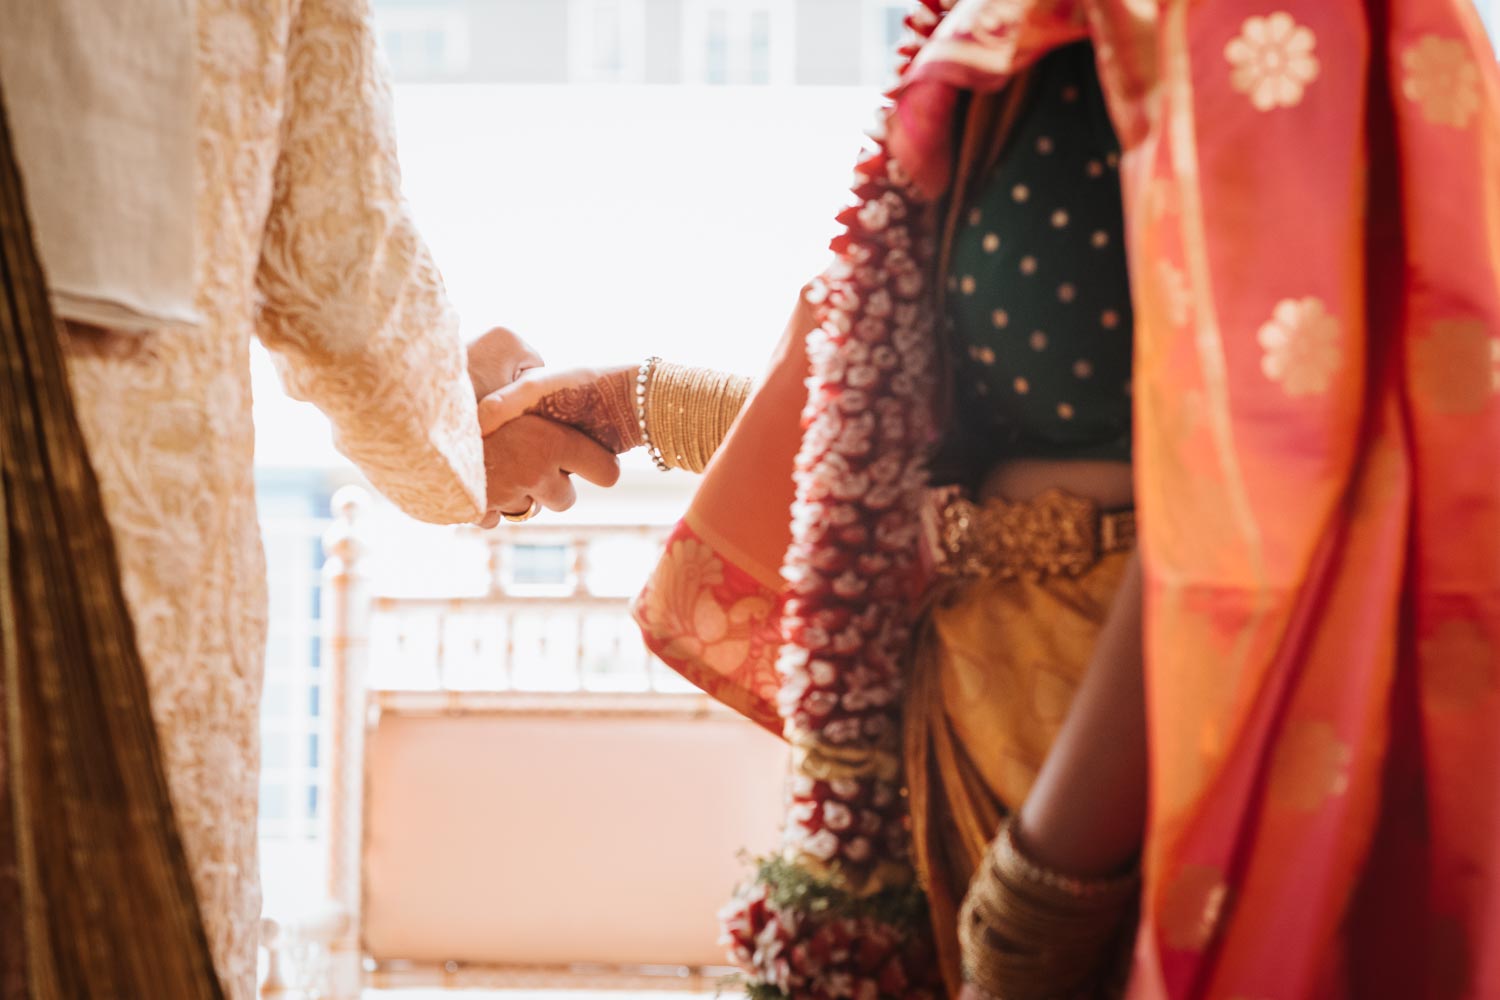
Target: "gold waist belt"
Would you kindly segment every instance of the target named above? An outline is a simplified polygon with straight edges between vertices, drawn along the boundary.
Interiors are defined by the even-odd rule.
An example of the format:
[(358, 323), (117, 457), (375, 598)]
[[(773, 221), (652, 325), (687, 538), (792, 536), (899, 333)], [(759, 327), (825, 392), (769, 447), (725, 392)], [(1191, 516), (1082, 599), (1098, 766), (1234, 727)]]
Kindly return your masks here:
[(1136, 538), (1134, 510), (1101, 512), (1095, 502), (1053, 488), (1024, 503), (995, 499), (980, 503), (961, 498), (948, 501), (939, 514), (939, 538), (944, 557), (940, 570), (944, 575), (958, 577), (1039, 578), (1056, 575), (1079, 576), (1095, 565), (1104, 554), (1133, 549)]

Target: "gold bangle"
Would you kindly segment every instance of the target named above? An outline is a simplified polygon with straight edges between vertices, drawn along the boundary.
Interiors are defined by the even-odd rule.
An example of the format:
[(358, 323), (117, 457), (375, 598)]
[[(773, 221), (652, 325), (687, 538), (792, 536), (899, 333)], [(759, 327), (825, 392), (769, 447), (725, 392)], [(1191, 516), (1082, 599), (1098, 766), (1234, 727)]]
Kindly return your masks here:
[(1084, 877), (1067, 875), (1037, 863), (1027, 856), (1017, 843), (1015, 834), (1016, 820), (1012, 818), (1004, 823), (991, 848), (997, 867), (1036, 885), (1056, 890), (1075, 899), (1084, 900), (1101, 897), (1119, 898), (1134, 892), (1139, 883), (1139, 873), (1135, 869), (1115, 877)]
[(1012, 1000), (1029, 1000), (1074, 994), (1102, 980), (1122, 936), (1129, 927), (1129, 911), (1138, 891), (1138, 874), (1102, 879), (1079, 878), (1054, 871), (1026, 857), (1014, 839), (1013, 820), (1008, 821), (978, 868), (962, 906), (958, 927), (965, 978), (987, 994)]
[(661, 363), (655, 366), (650, 375), (648, 391), (642, 394), (643, 409), (642, 424), (648, 427), (654, 457), (660, 455), (661, 466), (701, 472), (706, 468), (733, 423), (749, 394), (750, 380), (705, 369)]

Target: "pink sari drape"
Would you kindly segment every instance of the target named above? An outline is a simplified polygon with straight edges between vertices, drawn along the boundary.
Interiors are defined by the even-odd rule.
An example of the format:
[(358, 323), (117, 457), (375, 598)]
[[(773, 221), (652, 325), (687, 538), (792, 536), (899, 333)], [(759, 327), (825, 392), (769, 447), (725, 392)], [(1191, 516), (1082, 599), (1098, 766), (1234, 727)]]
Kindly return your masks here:
[(1136, 988), (1140, 996), (1494, 996), (1500, 993), (1500, 914), (1500, 710), (1495, 684), (1500, 655), (1500, 78), (1474, 11), (1466, 2), (1285, 3), (1275, 15), (1238, 4), (1166, 4), (1157, 28), (1156, 123), (1133, 148), (1127, 173), (1136, 276), (1139, 497), (1148, 579), (1148, 676), (1153, 798)]
[[(1286, 0), (1272, 7), (1229, 0), (962, 1), (925, 49), (890, 121), (892, 151), (912, 176), (936, 191), (945, 185), (957, 89), (996, 90), (1045, 50), (1091, 36), (1121, 142), (1135, 312), (1137, 494), (1147, 586), (1147, 675), (1153, 796), (1133, 997), (1500, 996), (1500, 579), (1500, 70), (1468, 0)], [(710, 472), (639, 607), (649, 642), (688, 676), (761, 721), (774, 726), (776, 607), (806, 362), (794, 343), (812, 324), (806, 312), (793, 322), (791, 344)]]

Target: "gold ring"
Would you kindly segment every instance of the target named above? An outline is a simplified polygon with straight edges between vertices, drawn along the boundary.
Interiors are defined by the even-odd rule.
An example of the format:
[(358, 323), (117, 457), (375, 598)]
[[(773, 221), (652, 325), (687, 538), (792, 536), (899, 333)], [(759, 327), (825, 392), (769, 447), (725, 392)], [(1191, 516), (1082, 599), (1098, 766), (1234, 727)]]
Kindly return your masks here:
[(500, 514), (505, 521), (515, 523), (525, 522), (535, 517), (541, 511), (541, 505), (538, 500), (533, 499), (529, 507), (523, 513), (509, 513), (501, 511)]

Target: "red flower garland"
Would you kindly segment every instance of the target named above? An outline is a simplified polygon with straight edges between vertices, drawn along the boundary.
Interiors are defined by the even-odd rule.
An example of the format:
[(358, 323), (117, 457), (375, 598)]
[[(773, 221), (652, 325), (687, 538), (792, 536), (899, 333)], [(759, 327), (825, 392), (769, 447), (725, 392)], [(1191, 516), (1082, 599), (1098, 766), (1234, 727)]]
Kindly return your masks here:
[[(855, 204), (837, 217), (846, 231), (832, 243), (836, 258), (814, 292), (821, 324), (807, 340), (812, 369), (803, 441), (796, 463), (792, 539), (783, 567), (789, 596), (783, 612), (778, 707), (796, 754), (782, 857), (763, 863), (757, 881), (743, 889), (721, 916), (734, 961), (745, 971), (753, 995), (869, 999), (933, 997), (942, 991), (909, 861), (909, 825), (900, 772), (902, 657), (908, 642), (917, 579), (927, 451), (935, 433), (932, 408), (937, 342), (933, 285), (937, 254), (935, 207), (917, 193), (876, 130), (875, 148), (856, 165)], [(917, 40), (901, 50), (903, 76), (954, 0), (923, 0), (906, 22)]]

